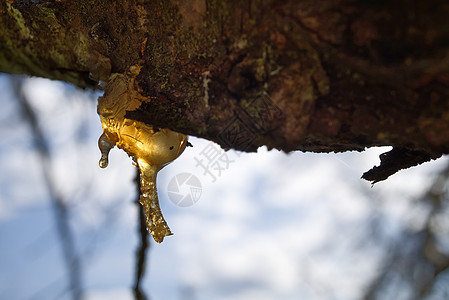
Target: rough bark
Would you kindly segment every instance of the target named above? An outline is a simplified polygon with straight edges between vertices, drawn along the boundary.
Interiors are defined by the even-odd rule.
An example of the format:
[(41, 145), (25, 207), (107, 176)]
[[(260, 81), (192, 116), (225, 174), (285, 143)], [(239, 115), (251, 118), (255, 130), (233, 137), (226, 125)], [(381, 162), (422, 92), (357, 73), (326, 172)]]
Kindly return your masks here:
[(288, 151), (296, 150), (322, 152), (360, 150), (370, 146), (393, 145), (395, 150), (383, 157), (381, 166), (365, 174), (365, 178), (374, 181), (382, 180), (399, 169), (421, 163), (449, 152), (449, 7), (446, 0), (358, 1), (209, 1), (205, 0), (163, 1), (7, 1), (0, 5), (0, 72), (22, 73), (68, 81), (82, 87), (96, 87), (96, 80), (107, 80), (109, 73), (126, 73), (133, 64), (141, 66), (136, 88), (145, 99), (139, 109), (128, 113), (128, 117), (154, 125), (213, 140), (225, 148), (252, 151), (263, 145)]

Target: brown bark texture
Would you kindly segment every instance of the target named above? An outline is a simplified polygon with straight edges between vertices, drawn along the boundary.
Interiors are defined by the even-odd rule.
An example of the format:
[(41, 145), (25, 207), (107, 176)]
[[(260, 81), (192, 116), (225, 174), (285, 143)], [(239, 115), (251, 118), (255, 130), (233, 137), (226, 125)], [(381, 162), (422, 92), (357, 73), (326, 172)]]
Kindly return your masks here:
[(449, 4), (446, 0), (350, 1), (339, 0), (267, 1), (174, 0), (170, 1), (86, 1), (9, 1), (0, 3), (0, 72), (34, 75), (71, 82), (80, 87), (98, 87), (98, 81), (107, 81), (111, 72), (135, 76), (136, 90), (142, 97), (142, 104), (137, 110), (128, 112), (126, 117), (157, 126), (218, 142), (223, 148), (252, 151), (263, 145), (287, 151), (338, 152), (352, 150), (363, 151), (366, 147), (390, 145), (394, 147), (392, 151), (381, 156), (381, 165), (364, 174), (364, 178), (376, 182), (400, 170), (449, 153)]

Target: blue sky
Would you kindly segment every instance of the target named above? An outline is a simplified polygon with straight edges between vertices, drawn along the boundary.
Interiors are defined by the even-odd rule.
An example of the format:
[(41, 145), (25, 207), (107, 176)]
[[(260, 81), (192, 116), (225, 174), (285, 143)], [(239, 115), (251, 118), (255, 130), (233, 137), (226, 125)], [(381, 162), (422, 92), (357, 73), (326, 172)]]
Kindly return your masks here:
[[(419, 227), (424, 208), (413, 203), (413, 199), (425, 191), (434, 175), (448, 163), (446, 158), (403, 171), (374, 186), (360, 179), (361, 174), (379, 163), (378, 155), (386, 151), (388, 147), (336, 154), (284, 153), (260, 148), (257, 153), (218, 152), (230, 162), (219, 172), (211, 168), (216, 180), (197, 164), (206, 149), (222, 152), (217, 145), (205, 140), (190, 138), (193, 148), (188, 148), (180, 158), (162, 170), (158, 178), (159, 198), (164, 215), (174, 234), (161, 244), (151, 243), (144, 288), (152, 299), (237, 299), (358, 299), (378, 270), (386, 251), (383, 244), (369, 236), (374, 230), (385, 240), (393, 239), (404, 228)], [(82, 282), (87, 300), (132, 299), (130, 288), (133, 281), (135, 250), (138, 244), (136, 193), (134, 183), (135, 169), (126, 154), (117, 148), (111, 151), (109, 165), (105, 170), (98, 167), (100, 153), (96, 145), (102, 129), (96, 111), (96, 99), (100, 93), (82, 92), (64, 83), (34, 78), (25, 80), (26, 93), (39, 118), (39, 124), (51, 146), (51, 174), (58, 193), (62, 194), (69, 211), (69, 223), (75, 235), (76, 251), (82, 262)], [(0, 82), (2, 92), (0, 118), (0, 263), (0, 299), (68, 299), (66, 271), (48, 193), (42, 179), (41, 163), (33, 147), (32, 134), (9, 88), (8, 76), (2, 74)], [(201, 197), (193, 206), (178, 207), (168, 197), (168, 183), (179, 173), (191, 173), (201, 181)], [(186, 193), (190, 190), (184, 186), (181, 192)]]

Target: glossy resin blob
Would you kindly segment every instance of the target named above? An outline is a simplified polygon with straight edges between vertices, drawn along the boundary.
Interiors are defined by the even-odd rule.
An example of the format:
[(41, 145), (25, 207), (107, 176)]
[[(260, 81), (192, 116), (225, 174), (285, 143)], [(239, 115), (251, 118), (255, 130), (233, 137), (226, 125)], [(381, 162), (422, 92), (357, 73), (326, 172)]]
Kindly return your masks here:
[(140, 171), (141, 185), (139, 202), (143, 205), (146, 219), (147, 228), (156, 242), (162, 242), (164, 237), (172, 234), (163, 216), (159, 206), (156, 184), (156, 177), (159, 170), (179, 156), (184, 150), (187, 144), (187, 136), (167, 129), (158, 129), (144, 123), (125, 118), (126, 111), (132, 111), (136, 109), (144, 102), (152, 101), (149, 97), (144, 97), (137, 91), (134, 79), (139, 70), (137, 68), (127, 74), (113, 74), (108, 83), (104, 95), (98, 99), (98, 113), (102, 122), (103, 133), (100, 137), (98, 143), (101, 152), (100, 167), (105, 168), (108, 164), (108, 153), (115, 145), (125, 151), (134, 161)]

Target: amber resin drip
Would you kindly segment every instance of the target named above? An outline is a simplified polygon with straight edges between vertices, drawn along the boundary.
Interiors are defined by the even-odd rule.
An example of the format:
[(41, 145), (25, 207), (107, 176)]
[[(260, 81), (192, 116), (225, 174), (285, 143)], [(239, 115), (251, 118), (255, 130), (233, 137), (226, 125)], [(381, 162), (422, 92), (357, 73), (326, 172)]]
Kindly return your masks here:
[(153, 237), (155, 241), (159, 243), (162, 242), (165, 236), (173, 235), (163, 216), (158, 201), (158, 197), (156, 183), (156, 179), (158, 170), (142, 161), (138, 161), (138, 165), (140, 170), (141, 192), (139, 203), (143, 206), (146, 219), (147, 228)]
[(147, 229), (152, 235), (155, 241), (159, 243), (163, 241), (164, 237), (172, 234), (163, 216), (159, 206), (156, 184), (157, 172), (180, 155), (185, 149), (187, 142), (186, 135), (166, 129), (156, 129), (145, 123), (125, 118), (126, 111), (133, 111), (143, 103), (152, 100), (142, 96), (135, 89), (134, 78), (140, 69), (134, 67), (133, 72), (125, 74), (116, 74), (112, 75), (107, 85), (104, 95), (98, 99), (98, 113), (102, 122), (103, 133), (100, 137), (98, 143), (101, 152), (100, 167), (104, 168), (108, 166), (108, 155), (113, 146), (118, 146), (134, 159), (140, 171), (141, 185), (139, 202), (143, 205), (146, 219)]

